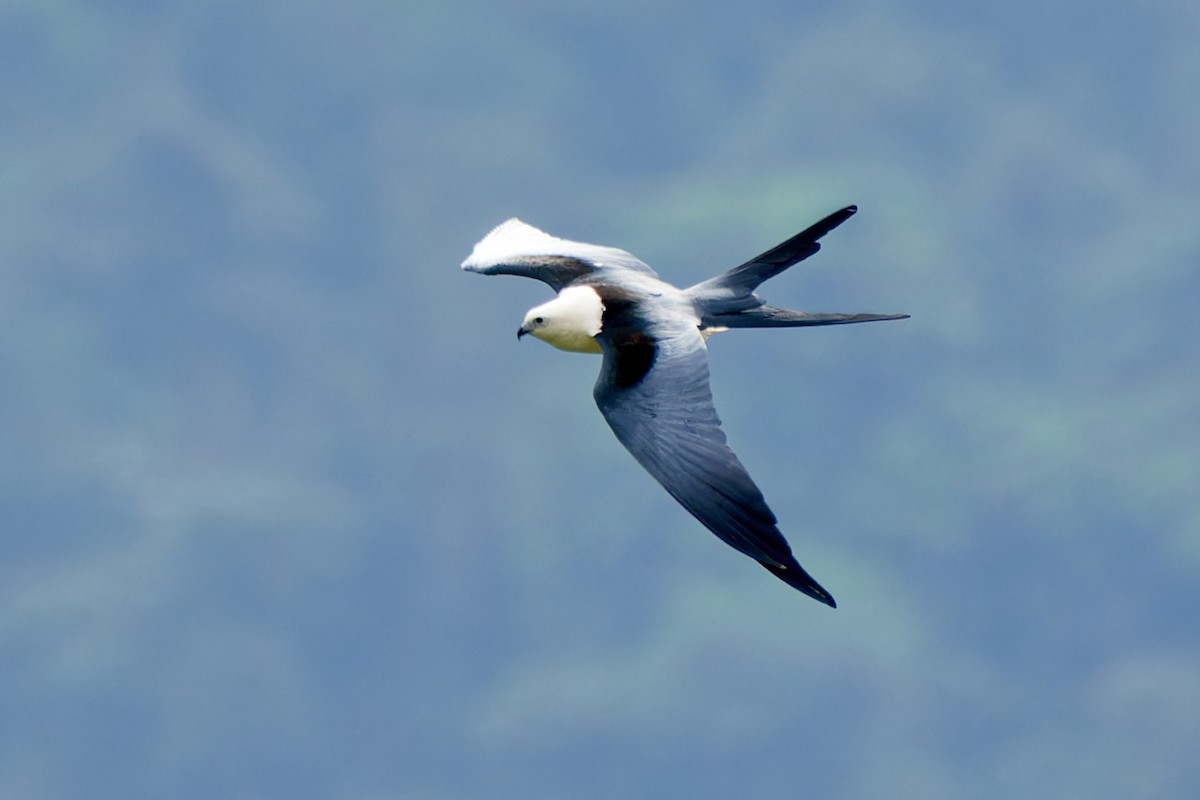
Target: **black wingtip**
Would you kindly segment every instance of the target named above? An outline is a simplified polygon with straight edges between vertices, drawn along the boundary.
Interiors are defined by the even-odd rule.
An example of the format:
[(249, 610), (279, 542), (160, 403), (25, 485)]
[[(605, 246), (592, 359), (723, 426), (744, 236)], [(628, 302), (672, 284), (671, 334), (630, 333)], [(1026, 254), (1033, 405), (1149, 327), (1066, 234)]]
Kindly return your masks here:
[(819, 586), (814, 587), (817, 591), (814, 592), (806, 591), (804, 593), (816, 600), (832, 608), (837, 609), (837, 604), (835, 599), (822, 588)]
[(837, 607), (835, 599), (793, 559), (790, 564), (783, 566), (759, 562), (762, 566), (784, 582), (808, 596), (833, 608)]
[(858, 205), (849, 205), (827, 216), (809, 227), (795, 238), (806, 238), (815, 242), (851, 218), (858, 210)]

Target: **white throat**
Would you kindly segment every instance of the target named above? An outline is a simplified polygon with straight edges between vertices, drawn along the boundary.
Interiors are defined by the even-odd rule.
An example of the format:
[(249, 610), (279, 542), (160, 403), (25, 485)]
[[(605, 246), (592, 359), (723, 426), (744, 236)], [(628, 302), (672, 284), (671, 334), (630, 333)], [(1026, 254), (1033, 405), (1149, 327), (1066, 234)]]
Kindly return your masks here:
[(593, 286), (567, 286), (553, 300), (532, 309), (526, 315), (524, 327), (535, 336), (560, 349), (577, 352), (600, 353), (600, 348), (595, 338), (602, 328), (603, 302)]

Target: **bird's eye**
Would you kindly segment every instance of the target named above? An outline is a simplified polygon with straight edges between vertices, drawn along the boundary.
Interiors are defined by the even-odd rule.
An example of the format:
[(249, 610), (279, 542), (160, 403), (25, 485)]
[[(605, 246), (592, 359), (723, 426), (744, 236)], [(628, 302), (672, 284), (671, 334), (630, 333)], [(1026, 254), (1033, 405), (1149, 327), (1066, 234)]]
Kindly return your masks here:
[(539, 316), (539, 317), (534, 318), (534, 320), (533, 320), (535, 324), (540, 325), (544, 324), (544, 318)]

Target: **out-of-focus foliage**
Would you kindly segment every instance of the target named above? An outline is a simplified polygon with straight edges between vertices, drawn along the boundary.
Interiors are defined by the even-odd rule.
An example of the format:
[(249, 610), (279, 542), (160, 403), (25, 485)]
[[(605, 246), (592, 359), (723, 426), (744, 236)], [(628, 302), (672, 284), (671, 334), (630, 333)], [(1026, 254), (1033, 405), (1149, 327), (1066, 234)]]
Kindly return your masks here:
[[(2, 797), (399, 797), (1187, 797), (1200, 790), (1200, 413), (1200, 272), (1200, 7), (1167, 0), (1103, 9), (1082, 2), (658, 3), (137, 2), (8, 2), (0, 6), (0, 753)], [(763, 288), (775, 304), (819, 310), (910, 311), (907, 322), (806, 331), (740, 331), (711, 341), (715, 393), (731, 439), (764, 489), (802, 561), (841, 601), (836, 612), (806, 600), (703, 532), (621, 450), (590, 403), (596, 361), (512, 340), (523, 310), (548, 296), (539, 283), (463, 276), (456, 266), (489, 227), (514, 214), (562, 236), (628, 247), (680, 285), (707, 278), (851, 201), (863, 208), (815, 258)]]

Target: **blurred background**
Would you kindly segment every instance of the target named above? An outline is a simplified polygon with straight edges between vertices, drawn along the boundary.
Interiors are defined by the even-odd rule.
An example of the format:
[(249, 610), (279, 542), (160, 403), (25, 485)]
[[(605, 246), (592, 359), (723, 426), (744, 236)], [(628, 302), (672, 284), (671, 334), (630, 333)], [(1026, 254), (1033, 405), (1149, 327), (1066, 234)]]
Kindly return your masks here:
[[(1195, 797), (1200, 790), (1200, 274), (1200, 6), (1193, 2), (786, 2), (381, 2), (6, 0), (0, 6), (0, 789), (5, 798), (596, 798)], [(769, 499), (800, 560), (840, 601), (836, 612), (801, 596), (700, 528), (620, 448), (590, 400), (598, 360), (514, 339), (525, 310), (551, 296), (542, 283), (462, 274), (458, 264), (493, 226), (514, 215), (561, 237), (626, 247), (680, 286), (728, 269), (850, 202), (862, 209), (813, 258), (763, 287), (772, 303), (818, 311), (911, 312), (908, 321), (810, 330), (733, 332), (710, 342), (716, 401), (733, 444)]]

